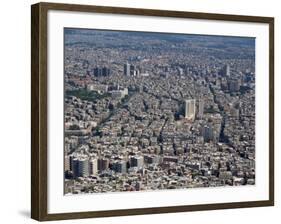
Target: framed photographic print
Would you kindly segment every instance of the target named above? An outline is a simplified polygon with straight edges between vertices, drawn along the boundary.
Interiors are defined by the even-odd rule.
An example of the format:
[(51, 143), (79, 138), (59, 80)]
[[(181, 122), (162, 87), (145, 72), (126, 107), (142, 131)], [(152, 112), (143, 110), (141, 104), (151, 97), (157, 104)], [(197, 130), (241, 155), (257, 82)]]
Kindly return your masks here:
[(32, 4), (32, 67), (32, 207), (31, 217), (39, 221), (52, 220), (178, 212), (218, 209), (269, 206), (274, 205), (274, 18), (144, 9), (46, 3)]

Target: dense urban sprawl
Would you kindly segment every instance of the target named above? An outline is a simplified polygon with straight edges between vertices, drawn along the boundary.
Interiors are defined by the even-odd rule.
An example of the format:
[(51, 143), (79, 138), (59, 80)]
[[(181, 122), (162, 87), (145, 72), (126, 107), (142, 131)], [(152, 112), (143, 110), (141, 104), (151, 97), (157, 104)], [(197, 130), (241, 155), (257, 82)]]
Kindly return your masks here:
[(64, 113), (65, 125), (65, 165), (64, 169), (66, 194), (170, 189), (225, 186), (255, 185), (255, 42), (253, 38), (148, 33), (142, 32), (121, 32), (93, 30), (65, 29), (65, 109)]

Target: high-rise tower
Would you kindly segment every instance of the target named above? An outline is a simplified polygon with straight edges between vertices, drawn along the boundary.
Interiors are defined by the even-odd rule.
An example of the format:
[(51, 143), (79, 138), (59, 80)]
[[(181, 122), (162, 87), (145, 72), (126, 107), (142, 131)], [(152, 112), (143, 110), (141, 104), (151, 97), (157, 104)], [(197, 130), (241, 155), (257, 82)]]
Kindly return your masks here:
[(203, 99), (199, 99), (198, 106), (198, 118), (202, 119), (203, 118), (204, 108), (204, 103)]
[(124, 64), (124, 74), (125, 76), (129, 76), (130, 74), (130, 65), (131, 64), (128, 63)]
[(186, 100), (185, 103), (185, 118), (189, 120), (193, 120), (192, 121), (195, 119), (196, 108), (196, 104), (195, 106), (196, 100), (194, 99), (188, 99), (190, 100)]

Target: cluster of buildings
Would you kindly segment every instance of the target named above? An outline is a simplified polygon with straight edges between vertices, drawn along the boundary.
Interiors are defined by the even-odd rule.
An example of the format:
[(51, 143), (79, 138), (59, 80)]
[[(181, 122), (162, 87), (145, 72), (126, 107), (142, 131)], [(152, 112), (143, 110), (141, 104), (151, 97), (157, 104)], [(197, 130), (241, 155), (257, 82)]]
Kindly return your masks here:
[(94, 75), (95, 77), (108, 76), (110, 75), (110, 69), (106, 67), (95, 67), (89, 75)]
[(149, 74), (142, 69), (141, 68), (140, 66), (136, 67), (135, 65), (129, 64), (128, 62), (124, 64), (124, 75), (127, 76), (149, 76)]
[[(177, 42), (167, 45), (167, 39), (163, 40), (147, 37), (144, 44), (141, 37), (130, 39), (120, 33), (115, 42), (107, 42), (107, 34), (97, 35), (97, 41), (104, 43), (101, 48), (73, 44), (66, 48), (65, 78), (66, 82), (65, 119), (65, 194), (171, 189), (224, 186), (255, 185), (255, 91), (254, 58), (251, 53), (253, 47), (231, 46), (232, 51), (220, 47), (219, 56), (214, 48), (216, 39), (203, 43), (192, 39), (192, 45), (187, 41)], [(97, 73), (89, 73), (93, 68), (98, 68)], [(103, 68), (107, 68), (108, 72), (103, 72)]]

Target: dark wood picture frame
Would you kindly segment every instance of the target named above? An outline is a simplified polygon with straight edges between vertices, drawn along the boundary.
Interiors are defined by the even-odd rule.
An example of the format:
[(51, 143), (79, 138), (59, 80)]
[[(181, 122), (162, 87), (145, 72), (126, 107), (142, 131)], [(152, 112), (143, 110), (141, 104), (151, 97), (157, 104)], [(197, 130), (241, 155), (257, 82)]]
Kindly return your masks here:
[[(32, 137), (31, 146), (31, 187), (31, 217), (39, 221), (69, 219), (134, 215), (162, 213), (181, 212), (205, 210), (270, 206), (274, 206), (274, 18), (266, 17), (231, 15), (174, 11), (167, 11), (146, 9), (126, 8), (95, 6), (49, 3), (39, 3), (31, 6), (31, 57), (32, 61), (31, 66), (31, 133)], [(68, 213), (52, 214), (48, 214), (47, 197), (47, 125), (48, 121), (47, 116), (47, 37), (47, 14), (48, 10), (63, 10), (68, 11), (91, 12), (137, 15), (166, 17), (185, 18), (247, 22), (264, 23), (269, 24), (269, 101), (269, 193), (269, 200), (259, 201), (248, 201), (229, 203), (224, 203), (196, 205), (145, 208), (121, 210), (95, 211)]]

